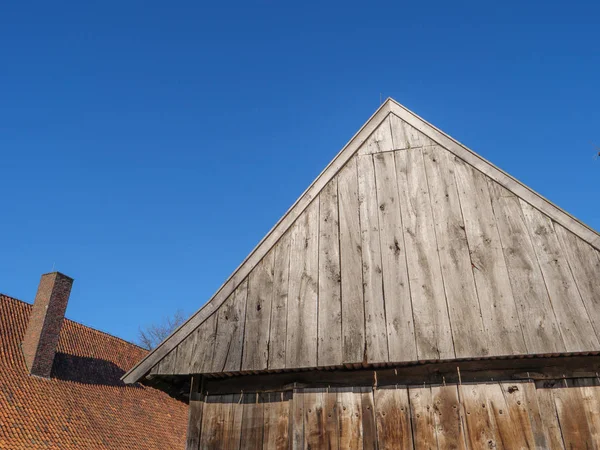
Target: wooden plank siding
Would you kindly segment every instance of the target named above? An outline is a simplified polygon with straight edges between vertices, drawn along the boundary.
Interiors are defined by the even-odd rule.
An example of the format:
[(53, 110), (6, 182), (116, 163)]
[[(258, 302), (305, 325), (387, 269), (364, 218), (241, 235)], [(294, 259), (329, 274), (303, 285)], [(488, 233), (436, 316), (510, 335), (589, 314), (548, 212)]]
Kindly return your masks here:
[[(211, 395), (203, 396), (201, 426), (194, 449), (335, 449), (407, 449), (534, 449), (597, 448), (600, 444), (600, 384), (598, 378), (583, 378), (578, 380), (499, 382), (409, 386), (385, 386), (373, 388), (308, 388), (282, 392)], [(198, 417), (189, 417), (197, 423)]]
[(250, 372), (321, 367), (356, 367), (394, 363), (470, 358), (600, 351), (600, 255), (597, 249), (567, 227), (531, 204), (473, 164), (461, 158), (392, 113), (382, 121), (312, 199), (281, 236), (240, 282), (222, 304), (150, 370), (153, 375)]

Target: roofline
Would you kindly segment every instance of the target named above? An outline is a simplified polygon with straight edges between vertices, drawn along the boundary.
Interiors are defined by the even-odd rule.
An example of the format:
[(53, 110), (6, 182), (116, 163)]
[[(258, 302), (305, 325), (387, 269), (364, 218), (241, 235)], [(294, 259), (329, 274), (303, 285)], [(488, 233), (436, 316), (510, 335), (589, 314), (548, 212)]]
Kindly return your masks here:
[(388, 98), (377, 110), (303, 193), (216, 292), (210, 300), (135, 366), (128, 371), (121, 379), (126, 383), (135, 383), (205, 320), (214, 313), (294, 222), (328, 182), (332, 179), (387, 116), (392, 113), (495, 181), (578, 236), (600, 251), (600, 234), (491, 163), (391, 98)]

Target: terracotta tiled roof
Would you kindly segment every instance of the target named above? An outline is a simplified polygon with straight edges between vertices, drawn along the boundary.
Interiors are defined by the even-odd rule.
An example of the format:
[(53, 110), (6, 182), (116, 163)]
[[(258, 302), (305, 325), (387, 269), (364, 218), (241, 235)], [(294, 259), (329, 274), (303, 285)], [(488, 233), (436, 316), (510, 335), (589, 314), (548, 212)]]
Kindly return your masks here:
[(184, 449), (187, 419), (187, 405), (158, 390), (141, 385), (124, 385), (119, 378), (145, 355), (146, 351), (126, 341), (66, 319), (63, 325), (51, 379), (44, 379), (28, 375), (20, 345), (24, 335), (32, 305), (0, 294), (0, 449)]

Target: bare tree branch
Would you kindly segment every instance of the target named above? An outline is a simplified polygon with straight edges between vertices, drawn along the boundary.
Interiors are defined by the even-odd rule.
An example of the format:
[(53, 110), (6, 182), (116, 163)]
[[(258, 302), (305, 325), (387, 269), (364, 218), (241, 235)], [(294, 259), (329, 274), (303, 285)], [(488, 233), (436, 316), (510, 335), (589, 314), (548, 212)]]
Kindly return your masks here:
[(159, 324), (152, 324), (145, 327), (144, 328), (140, 327), (138, 333), (137, 344), (141, 347), (150, 350), (154, 349), (176, 329), (180, 325), (185, 321), (185, 316), (182, 310), (177, 310), (173, 316), (164, 318)]

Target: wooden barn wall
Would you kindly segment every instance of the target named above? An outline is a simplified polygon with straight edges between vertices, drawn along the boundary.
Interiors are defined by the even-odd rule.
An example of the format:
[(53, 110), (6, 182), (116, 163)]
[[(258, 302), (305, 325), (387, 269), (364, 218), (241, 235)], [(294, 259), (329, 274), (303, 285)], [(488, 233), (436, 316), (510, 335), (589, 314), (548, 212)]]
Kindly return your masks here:
[(319, 194), (222, 306), (151, 370), (157, 374), (209, 373), (413, 361), (488, 356), (591, 351), (600, 351), (600, 254), (593, 247), (391, 113), (357, 152)]
[(203, 396), (203, 401), (193, 403), (190, 427), (197, 434), (189, 439), (188, 450), (207, 449), (391, 449), (591, 449), (600, 447), (600, 387), (597, 379), (583, 379), (548, 382), (506, 382), (479, 384), (402, 386), (371, 388), (302, 389), (293, 392), (253, 393)]

